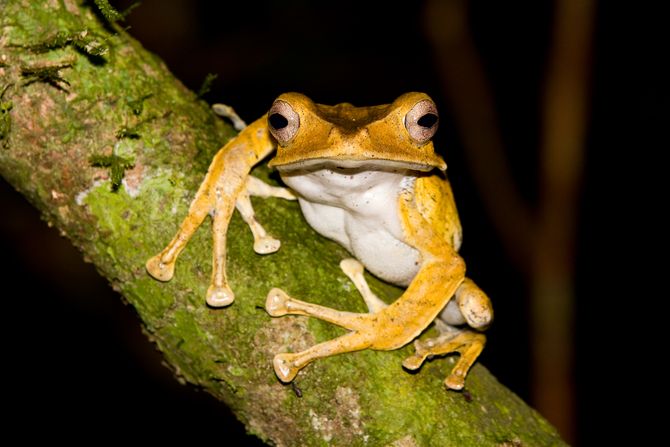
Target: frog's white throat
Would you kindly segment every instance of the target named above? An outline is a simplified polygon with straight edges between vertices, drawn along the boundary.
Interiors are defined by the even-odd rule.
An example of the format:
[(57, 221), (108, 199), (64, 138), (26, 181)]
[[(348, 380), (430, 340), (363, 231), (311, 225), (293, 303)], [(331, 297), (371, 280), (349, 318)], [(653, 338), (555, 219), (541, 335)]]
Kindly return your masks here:
[(335, 166), (331, 164), (325, 165), (279, 172), (287, 185), (297, 193), (304, 217), (317, 232), (339, 243), (363, 263), (370, 272), (385, 280), (398, 285), (407, 286), (418, 270), (420, 262), (420, 253), (406, 243), (398, 212), (398, 198), (401, 190), (412, 190), (418, 172), (400, 168), (371, 169), (369, 165), (355, 167)]

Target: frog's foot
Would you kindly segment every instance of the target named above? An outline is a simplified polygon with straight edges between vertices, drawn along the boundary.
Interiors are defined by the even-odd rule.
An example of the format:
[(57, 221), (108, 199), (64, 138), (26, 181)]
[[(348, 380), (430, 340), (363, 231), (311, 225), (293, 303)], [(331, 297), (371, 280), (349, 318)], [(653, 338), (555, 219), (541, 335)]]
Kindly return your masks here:
[(483, 334), (470, 330), (454, 330), (452, 329), (441, 334), (440, 336), (423, 341), (418, 340), (414, 342), (415, 348), (415, 354), (409, 357), (403, 361), (403, 366), (408, 369), (416, 371), (428, 357), (436, 355), (442, 355), (455, 352), (460, 353), (460, 357), (451, 373), (444, 382), (447, 389), (460, 390), (464, 387), (464, 380), (470, 368), (480, 354), (484, 347), (486, 339)]
[(223, 285), (216, 285), (212, 284), (208, 289), (206, 295), (206, 300), (207, 304), (213, 307), (225, 307), (233, 303), (234, 299), (234, 295), (231, 289), (227, 284)]
[(255, 239), (253, 247), (254, 251), (258, 254), (270, 254), (278, 251), (281, 245), (280, 241), (274, 238), (268, 236), (266, 237), (259, 237)]
[(149, 259), (146, 264), (146, 269), (149, 274), (154, 278), (160, 281), (168, 281), (173, 278), (175, 267), (175, 259), (169, 262), (163, 261), (163, 253), (161, 253)]
[(370, 333), (365, 330), (369, 325), (370, 314), (360, 314), (348, 312), (344, 312), (294, 299), (278, 288), (274, 288), (269, 293), (266, 302), (266, 310), (273, 317), (283, 316), (288, 314), (313, 316), (351, 330), (351, 332), (335, 339), (318, 344), (298, 353), (282, 353), (275, 356), (273, 363), (276, 375), (283, 382), (291, 382), (300, 370), (308, 364), (318, 359), (342, 353), (362, 350), (371, 346), (371, 340)]
[(273, 367), (278, 378), (285, 383), (291, 382), (296, 376), (300, 369), (297, 365), (296, 360), (299, 355), (292, 353), (284, 353), (275, 355), (273, 362)]
[(352, 281), (364, 300), (371, 314), (377, 312), (387, 307), (388, 305), (374, 294), (370, 289), (363, 275), (364, 267), (357, 259), (349, 258), (341, 261), (339, 265), (342, 270), (348, 278)]
[(266, 301), (266, 310), (270, 316), (277, 317), (283, 316), (288, 314), (290, 306), (290, 302), (291, 298), (282, 290), (278, 288), (273, 288), (267, 296)]

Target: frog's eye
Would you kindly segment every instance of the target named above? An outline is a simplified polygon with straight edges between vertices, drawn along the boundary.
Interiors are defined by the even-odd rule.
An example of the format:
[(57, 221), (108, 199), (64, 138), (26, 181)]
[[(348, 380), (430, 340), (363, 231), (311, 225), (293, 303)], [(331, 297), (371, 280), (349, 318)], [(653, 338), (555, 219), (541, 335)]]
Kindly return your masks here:
[(436, 106), (431, 100), (424, 99), (413, 106), (411, 110), (405, 115), (405, 126), (412, 140), (419, 144), (424, 144), (434, 136), (438, 127), (439, 119)]
[(295, 136), (300, 126), (300, 120), (299, 116), (295, 111), (290, 104), (282, 100), (276, 100), (268, 113), (268, 129), (280, 145), (284, 145), (291, 141)]

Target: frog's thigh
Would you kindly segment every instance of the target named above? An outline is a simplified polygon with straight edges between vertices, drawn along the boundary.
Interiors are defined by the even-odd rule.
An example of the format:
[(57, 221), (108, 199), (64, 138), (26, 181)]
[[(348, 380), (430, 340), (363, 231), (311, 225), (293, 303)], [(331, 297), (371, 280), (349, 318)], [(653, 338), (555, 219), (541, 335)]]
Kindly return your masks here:
[(408, 369), (413, 370), (418, 369), (421, 365), (429, 356), (440, 355), (457, 352), (460, 353), (460, 357), (451, 373), (445, 380), (445, 386), (450, 389), (459, 390), (463, 388), (465, 379), (470, 368), (484, 348), (486, 340), (486, 337), (482, 334), (468, 329), (460, 330), (449, 328), (439, 336), (425, 341), (415, 341), (415, 354), (409, 357), (403, 361), (403, 366)]
[(387, 307), (388, 305), (374, 294), (370, 289), (363, 275), (364, 267), (358, 260), (351, 258), (340, 261), (340, 267), (342, 270), (353, 283), (363, 298), (368, 308), (370, 313), (375, 313)]

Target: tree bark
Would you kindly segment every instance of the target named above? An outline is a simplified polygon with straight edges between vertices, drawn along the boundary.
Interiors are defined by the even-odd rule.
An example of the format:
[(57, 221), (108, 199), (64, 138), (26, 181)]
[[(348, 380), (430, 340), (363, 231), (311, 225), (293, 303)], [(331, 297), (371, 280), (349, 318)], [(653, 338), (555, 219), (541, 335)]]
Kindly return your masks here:
[[(401, 361), (413, 351), (411, 346), (392, 352), (365, 351), (317, 361), (299, 374), (294, 385), (282, 385), (275, 376), (270, 363), (275, 353), (301, 349), (343, 333), (333, 325), (304, 317), (270, 318), (263, 309), (266, 293), (275, 285), (299, 297), (340, 309), (365, 311), (363, 302), (338, 268), (338, 261), (348, 255), (341, 247), (316, 235), (302, 219), (297, 204), (275, 199), (254, 200), (258, 218), (283, 244), (278, 253), (261, 257), (253, 252), (251, 234), (237, 214), (232, 220), (228, 238), (229, 278), (237, 300), (227, 309), (208, 309), (204, 300), (211, 268), (210, 222), (206, 222), (183, 252), (173, 280), (162, 284), (148, 277), (143, 264), (171, 239), (216, 150), (235, 133), (212, 113), (207, 104), (180, 83), (157, 57), (146, 51), (114, 22), (119, 18), (97, 8), (107, 2), (0, 0), (1, 20), (0, 53), (0, 113), (0, 173), (36, 206), (50, 225), (55, 225), (136, 309), (150, 338), (155, 342), (179, 378), (199, 386), (228, 404), (251, 433), (277, 445), (563, 445), (563, 441), (543, 418), (495, 380), (481, 364), (474, 367), (467, 380), (467, 393), (446, 391), (441, 383), (454, 363), (452, 358), (429, 361), (417, 375), (402, 370)], [(400, 290), (369, 278), (375, 292), (388, 301), (398, 297)], [(272, 182), (274, 176), (262, 166), (253, 173)]]

